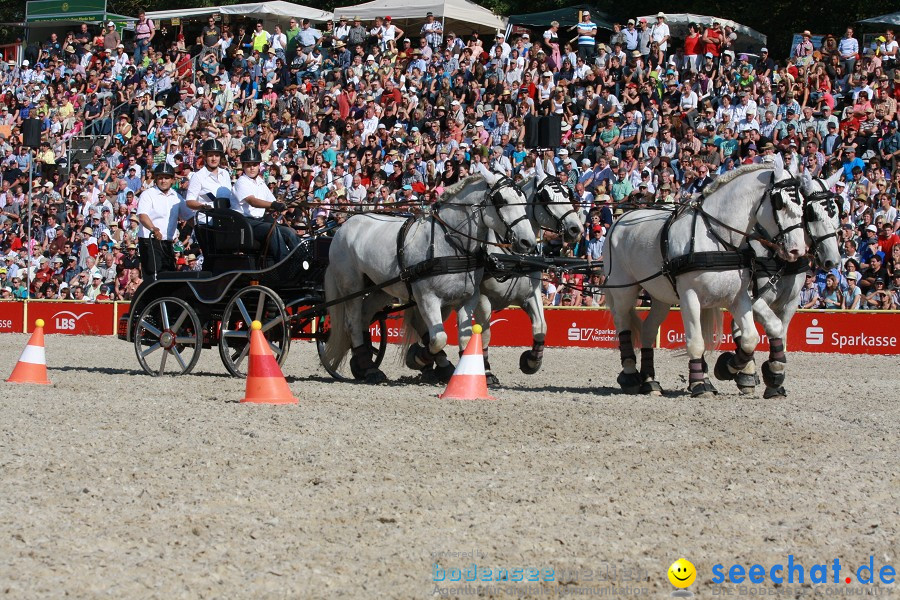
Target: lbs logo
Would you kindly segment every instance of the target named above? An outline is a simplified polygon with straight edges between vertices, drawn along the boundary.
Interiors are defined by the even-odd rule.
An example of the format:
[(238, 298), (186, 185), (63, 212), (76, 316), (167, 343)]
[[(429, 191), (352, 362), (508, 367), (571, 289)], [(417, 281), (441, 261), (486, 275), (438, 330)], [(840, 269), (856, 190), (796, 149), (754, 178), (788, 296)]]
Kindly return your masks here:
[(60, 311), (52, 316), (53, 322), (56, 329), (62, 331), (70, 331), (75, 330), (77, 322), (84, 317), (91, 314), (91, 312), (86, 312), (79, 315), (69, 311)]

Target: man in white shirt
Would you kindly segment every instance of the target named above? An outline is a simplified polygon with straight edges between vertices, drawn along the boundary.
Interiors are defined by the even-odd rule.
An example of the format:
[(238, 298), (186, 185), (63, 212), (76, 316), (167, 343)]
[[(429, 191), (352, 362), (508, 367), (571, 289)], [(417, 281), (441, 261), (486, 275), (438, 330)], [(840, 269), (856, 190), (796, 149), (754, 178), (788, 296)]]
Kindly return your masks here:
[(197, 171), (192, 173), (186, 195), (186, 206), (194, 211), (213, 206), (212, 200), (208, 195), (214, 198), (229, 198), (233, 203), (233, 195), (231, 177), (227, 170), (219, 167), (224, 155), (224, 147), (218, 139), (210, 139), (203, 142), (202, 149), (205, 165)]
[(154, 186), (146, 190), (139, 197), (137, 214), (140, 225), (138, 232), (138, 246), (144, 281), (154, 281), (159, 272), (175, 271), (175, 262), (173, 244), (177, 231), (178, 219), (186, 220), (191, 218), (192, 214), (181, 197), (172, 187), (175, 176), (175, 168), (163, 161), (154, 170)]
[(268, 251), (277, 263), (283, 260), (295, 248), (300, 245), (300, 239), (294, 230), (289, 227), (277, 225), (271, 216), (266, 217), (266, 211), (284, 211), (286, 207), (282, 202), (277, 201), (260, 174), (261, 153), (255, 148), (249, 147), (241, 155), (242, 176), (236, 182), (231, 204), (231, 209), (244, 215), (252, 228), (255, 239), (262, 244), (268, 240)]

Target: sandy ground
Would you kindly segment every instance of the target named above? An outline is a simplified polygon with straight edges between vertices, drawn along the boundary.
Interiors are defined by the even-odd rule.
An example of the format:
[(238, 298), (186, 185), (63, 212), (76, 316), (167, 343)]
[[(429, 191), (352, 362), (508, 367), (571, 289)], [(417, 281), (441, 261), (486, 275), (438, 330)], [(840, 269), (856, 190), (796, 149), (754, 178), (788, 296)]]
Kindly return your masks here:
[[(438, 401), (439, 388), (408, 383), (375, 387), (332, 383), (317, 364), (313, 347), (295, 343), (285, 369), (300, 406), (251, 406), (234, 403), (243, 396), (243, 381), (227, 377), (215, 350), (204, 352), (193, 376), (157, 379), (140, 374), (130, 345), (115, 339), (47, 336), (52, 387), (3, 385), (0, 433), (0, 591), (5, 597), (224, 598), (288, 598), (569, 597), (585, 596), (669, 597), (666, 567), (681, 555), (693, 561), (700, 574), (691, 589), (701, 598), (741, 589), (712, 584), (713, 564), (782, 564), (790, 553), (807, 568), (839, 558), (846, 569), (865, 563), (900, 565), (897, 358), (791, 354), (788, 400), (772, 401), (738, 396), (732, 384), (720, 383), (721, 396), (697, 402), (673, 392), (659, 398), (619, 395), (613, 386), (618, 361), (615, 352), (548, 349), (542, 373), (528, 377), (517, 371), (519, 349), (493, 349), (492, 362), (506, 386), (495, 403)], [(749, 589), (793, 597), (825, 596), (852, 590), (900, 598), (900, 585), (783, 585), (768, 583)], [(554, 570), (552, 583), (484, 583), (485, 568)], [(660, 380), (668, 390), (682, 389), (687, 360), (662, 351), (657, 361)], [(27, 338), (21, 335), (0, 336), (0, 373), (9, 374)], [(451, 581), (454, 568), (470, 568), (476, 563), (479, 582)], [(406, 376), (389, 352), (388, 376)]]

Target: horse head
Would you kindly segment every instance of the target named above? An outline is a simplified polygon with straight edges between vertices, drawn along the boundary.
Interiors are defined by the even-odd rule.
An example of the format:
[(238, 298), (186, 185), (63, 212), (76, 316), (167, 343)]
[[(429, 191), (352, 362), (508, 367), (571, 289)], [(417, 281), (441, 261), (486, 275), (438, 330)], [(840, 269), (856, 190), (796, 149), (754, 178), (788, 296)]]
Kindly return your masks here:
[(544, 170), (542, 159), (535, 163), (536, 176), (533, 180), (534, 186), (530, 194), (529, 199), (536, 224), (541, 228), (556, 232), (563, 236), (566, 241), (575, 242), (583, 233), (583, 228), (573, 193), (568, 187), (564, 186), (556, 176), (551, 162), (548, 172)]
[(525, 196), (512, 180), (504, 175), (490, 172), (482, 163), (477, 163), (475, 169), (484, 179), (488, 186), (486, 198), (488, 202), (483, 205), (483, 217), (485, 225), (494, 231), (502, 239), (508, 241), (515, 252), (524, 253), (530, 253), (535, 247), (534, 232), (531, 227), (525, 208), (526, 200)]
[(807, 239), (810, 247), (814, 251), (816, 262), (827, 271), (841, 263), (841, 256), (838, 238), (840, 227), (840, 207), (838, 203), (839, 195), (831, 190), (843, 174), (842, 169), (837, 169), (828, 179), (813, 178), (808, 171), (804, 171), (801, 181), (801, 191), (804, 197), (804, 222)]

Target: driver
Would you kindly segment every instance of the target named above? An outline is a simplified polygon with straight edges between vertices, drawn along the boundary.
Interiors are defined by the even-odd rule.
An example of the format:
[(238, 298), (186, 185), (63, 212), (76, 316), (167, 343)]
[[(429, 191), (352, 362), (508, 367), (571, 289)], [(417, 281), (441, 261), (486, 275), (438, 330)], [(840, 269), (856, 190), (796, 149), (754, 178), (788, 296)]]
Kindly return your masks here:
[(281, 212), (285, 210), (285, 204), (276, 200), (260, 173), (261, 154), (254, 146), (244, 150), (240, 156), (243, 173), (236, 183), (231, 204), (231, 209), (244, 215), (252, 228), (255, 240), (268, 240), (268, 251), (278, 263), (282, 260), (295, 248), (300, 244), (300, 239), (292, 228), (275, 224), (273, 217), (265, 213), (269, 211)]
[(220, 167), (225, 151), (221, 142), (216, 139), (209, 139), (204, 142), (201, 148), (204, 159), (204, 166), (191, 175), (186, 195), (186, 205), (194, 211), (213, 206), (212, 198), (228, 198), (232, 204), (234, 203), (231, 176), (227, 169)]
[(141, 193), (138, 203), (137, 214), (139, 223), (138, 240), (143, 277), (145, 281), (155, 280), (159, 272), (176, 271), (173, 247), (178, 219), (189, 220), (192, 214), (173, 187), (175, 175), (174, 167), (163, 161), (152, 171), (155, 185)]

